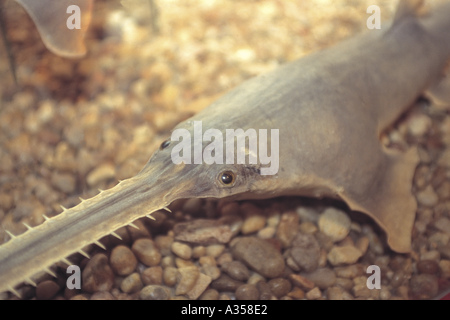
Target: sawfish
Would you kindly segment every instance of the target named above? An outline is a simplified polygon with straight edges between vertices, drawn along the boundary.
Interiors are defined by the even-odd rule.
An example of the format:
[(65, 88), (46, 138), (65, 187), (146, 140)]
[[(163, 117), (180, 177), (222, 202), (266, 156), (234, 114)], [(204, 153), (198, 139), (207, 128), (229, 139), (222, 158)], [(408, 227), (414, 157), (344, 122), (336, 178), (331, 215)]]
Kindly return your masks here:
[[(77, 252), (87, 255), (82, 249), (93, 242), (103, 247), (99, 240), (122, 226), (132, 225), (135, 220), (167, 207), (177, 199), (195, 198), (262, 199), (286, 196), (326, 197), (342, 200), (352, 210), (368, 215), (384, 230), (389, 247), (400, 254), (411, 251), (411, 236), (417, 205), (411, 189), (414, 172), (419, 160), (417, 149), (400, 150), (386, 146), (381, 141), (384, 132), (404, 114), (417, 98), (425, 94), (448, 106), (449, 99), (448, 80), (444, 73), (450, 54), (450, 1), (445, 3), (423, 16), (419, 16), (421, 1), (401, 0), (390, 27), (365, 32), (330, 48), (311, 54), (247, 81), (230, 91), (199, 113), (177, 125), (138, 174), (69, 209), (64, 208), (60, 214), (17, 236), (10, 234), (11, 239), (0, 247), (0, 291), (15, 291), (15, 285), (25, 281), (33, 284), (33, 274), (48, 269), (51, 265)], [(252, 147), (223, 140), (229, 129), (242, 129), (234, 138), (243, 137), (250, 142), (250, 131), (278, 133), (259, 136), (259, 147), (270, 146), (272, 164)], [(227, 161), (212, 161), (220, 151), (226, 149)], [(241, 151), (247, 160), (242, 163), (237, 159)], [(190, 139), (200, 133), (202, 139)], [(195, 161), (188, 161), (191, 154)]]

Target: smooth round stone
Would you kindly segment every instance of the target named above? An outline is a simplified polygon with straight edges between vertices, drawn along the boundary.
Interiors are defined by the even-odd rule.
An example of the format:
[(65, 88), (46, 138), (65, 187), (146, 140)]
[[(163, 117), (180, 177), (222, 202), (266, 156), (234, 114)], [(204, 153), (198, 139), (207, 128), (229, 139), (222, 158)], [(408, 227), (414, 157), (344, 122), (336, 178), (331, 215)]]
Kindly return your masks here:
[(289, 247), (296, 234), (298, 230), (299, 224), (299, 216), (295, 211), (290, 211), (281, 215), (281, 218), (277, 227), (276, 232), (276, 237), (281, 243), (284, 248)]
[(51, 280), (47, 280), (39, 283), (36, 288), (36, 299), (41, 300), (48, 300), (53, 298), (57, 294), (60, 289), (59, 285), (55, 282)]
[(127, 246), (119, 245), (112, 250), (110, 257), (110, 263), (112, 268), (117, 274), (121, 276), (125, 276), (131, 274), (136, 268), (138, 262), (135, 256), (131, 250)]
[(235, 296), (237, 300), (255, 300), (259, 299), (259, 292), (255, 285), (249, 284), (245, 284), (238, 287), (235, 292)]
[(166, 300), (170, 298), (170, 293), (169, 291), (166, 287), (158, 285), (149, 285), (145, 287), (140, 291), (139, 298), (142, 300)]
[(348, 246), (341, 246), (343, 247), (337, 246), (333, 247), (327, 256), (328, 261), (334, 266), (338, 265), (347, 264), (352, 264), (356, 262), (361, 257), (361, 253), (356, 247), (347, 245)]
[(319, 230), (323, 233), (329, 237), (335, 242), (342, 240), (347, 236), (350, 230), (351, 221), (347, 214), (342, 211), (335, 208), (327, 208), (320, 216), (318, 222)]
[(234, 279), (241, 281), (246, 281), (250, 276), (250, 272), (248, 269), (242, 262), (238, 261), (234, 261), (227, 263), (222, 266), (222, 270)]
[(93, 294), (92, 295), (89, 300), (116, 300), (116, 298), (109, 292), (105, 291), (101, 291)]
[(152, 267), (150, 266), (155, 266), (159, 264), (161, 260), (161, 254), (156, 246), (152, 240), (146, 238), (142, 238), (137, 240), (133, 243), (132, 250), (135, 255), (139, 260), (141, 262), (147, 266)]
[(291, 289), (291, 283), (287, 280), (283, 278), (277, 278), (269, 281), (268, 284), (270, 287), (271, 292), (278, 298), (280, 298), (288, 294), (288, 293)]
[(203, 292), (201, 296), (200, 295), (199, 300), (218, 300), (219, 298), (219, 293), (217, 290), (213, 289), (207, 289), (207, 290)]
[(438, 283), (438, 279), (436, 276), (428, 274), (421, 274), (412, 276), (409, 283), (411, 292), (410, 293), (411, 296), (416, 299), (431, 299), (436, 297), (438, 293), (439, 287)]
[(310, 272), (314, 270), (318, 267), (320, 256), (320, 247), (317, 241), (314, 236), (310, 234), (306, 234), (298, 232), (292, 242), (292, 247), (290, 251), (290, 254), (296, 265), (302, 269), (303, 271)]
[(439, 266), (437, 262), (433, 260), (422, 260), (417, 263), (417, 268), (420, 273), (425, 274), (435, 274), (439, 272)]
[(175, 285), (177, 281), (178, 269), (174, 267), (166, 267), (163, 272), (163, 277), (164, 283), (168, 286), (173, 286)]
[(218, 290), (220, 292), (224, 291), (229, 292), (234, 292), (240, 286), (244, 284), (243, 282), (233, 279), (227, 275), (225, 274), (221, 274), (219, 278), (211, 282), (211, 288)]
[(143, 283), (146, 285), (152, 285), (150, 284), (156, 285), (160, 285), (162, 284), (162, 280), (163, 270), (161, 266), (157, 266), (153, 267), (150, 267), (144, 270), (141, 275)]
[(319, 287), (321, 289), (326, 289), (334, 285), (336, 281), (336, 276), (334, 271), (329, 268), (321, 268), (309, 273), (304, 275), (304, 276), (315, 284), (315, 286)]
[(93, 256), (88, 262), (82, 273), (82, 289), (87, 292), (92, 293), (99, 291), (110, 291), (114, 284), (114, 273), (109, 264), (107, 256), (102, 253), (100, 253)]
[(249, 234), (254, 233), (262, 229), (266, 224), (266, 218), (262, 215), (249, 215), (244, 221), (241, 227), (241, 233), (245, 235)]
[(123, 292), (128, 293), (133, 293), (138, 291), (142, 289), (143, 285), (139, 273), (133, 273), (131, 274), (125, 278), (123, 280), (120, 287)]
[(188, 245), (183, 243), (177, 242), (173, 242), (171, 246), (171, 250), (174, 254), (183, 259), (189, 260), (191, 258), (192, 254), (192, 248)]
[(268, 278), (275, 278), (281, 276), (285, 268), (285, 263), (281, 254), (270, 242), (254, 237), (245, 237), (237, 240), (231, 250), (234, 257), (248, 265), (253, 270)]

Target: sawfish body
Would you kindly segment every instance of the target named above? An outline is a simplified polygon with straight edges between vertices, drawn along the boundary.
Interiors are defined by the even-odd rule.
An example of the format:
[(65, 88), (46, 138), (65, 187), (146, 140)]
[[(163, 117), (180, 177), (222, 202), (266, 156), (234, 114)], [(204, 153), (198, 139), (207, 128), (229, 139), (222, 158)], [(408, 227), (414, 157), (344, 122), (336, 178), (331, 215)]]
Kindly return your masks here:
[[(122, 181), (115, 187), (87, 200), (17, 237), (0, 247), (0, 290), (14, 290), (14, 286), (69, 255), (94, 242), (117, 229), (166, 206), (176, 199), (198, 197), (257, 199), (288, 195), (338, 198), (346, 202), (350, 208), (368, 214), (386, 231), (388, 242), (392, 249), (399, 252), (409, 252), (411, 243), (411, 232), (416, 210), (416, 202), (411, 192), (412, 179), (418, 160), (417, 151), (413, 148), (405, 152), (390, 150), (381, 145), (380, 136), (420, 95), (440, 81), (447, 61), (450, 57), (450, 3), (446, 3), (428, 16), (420, 19), (415, 16), (417, 1), (401, 1), (396, 17), (391, 27), (381, 31), (371, 31), (331, 48), (311, 55), (281, 67), (273, 72), (251, 79), (227, 94), (197, 115), (178, 125), (173, 132), (185, 131), (195, 137), (195, 124), (201, 123), (203, 132), (212, 129), (226, 137), (226, 129), (279, 130), (279, 139), (273, 141), (268, 133), (268, 145), (278, 145), (279, 167), (275, 174), (262, 175), (262, 170), (269, 165), (258, 162), (253, 164), (219, 163), (209, 164), (175, 164), (171, 155), (180, 142), (169, 140), (162, 144), (139, 174), (132, 178)], [(212, 142), (200, 140), (202, 151)]]

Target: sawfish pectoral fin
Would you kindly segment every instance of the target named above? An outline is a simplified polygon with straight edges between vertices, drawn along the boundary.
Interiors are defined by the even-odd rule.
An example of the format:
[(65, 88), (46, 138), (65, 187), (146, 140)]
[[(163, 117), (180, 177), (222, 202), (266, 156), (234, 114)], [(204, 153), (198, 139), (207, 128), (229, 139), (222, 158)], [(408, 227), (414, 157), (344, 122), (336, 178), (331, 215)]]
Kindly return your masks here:
[(86, 52), (84, 41), (85, 35), (91, 20), (92, 8), (92, 0), (80, 0), (76, 1), (70, 0), (60, 0), (56, 1), (52, 0), (15, 0), (22, 5), (31, 17), (37, 28), (46, 47), (54, 53), (64, 57), (75, 58), (83, 56)]
[(375, 220), (382, 229), (386, 232), (388, 244), (392, 250), (401, 253), (408, 253), (411, 249), (411, 241), (412, 231), (415, 219), (417, 204), (416, 200), (412, 192), (412, 182), (415, 170), (419, 160), (418, 153), (416, 148), (412, 148), (408, 151), (401, 154), (386, 152), (385, 162), (376, 179), (378, 183), (373, 183), (369, 193), (362, 197), (360, 191), (353, 192), (349, 189), (339, 196), (347, 203), (352, 210), (360, 211), (367, 214)]

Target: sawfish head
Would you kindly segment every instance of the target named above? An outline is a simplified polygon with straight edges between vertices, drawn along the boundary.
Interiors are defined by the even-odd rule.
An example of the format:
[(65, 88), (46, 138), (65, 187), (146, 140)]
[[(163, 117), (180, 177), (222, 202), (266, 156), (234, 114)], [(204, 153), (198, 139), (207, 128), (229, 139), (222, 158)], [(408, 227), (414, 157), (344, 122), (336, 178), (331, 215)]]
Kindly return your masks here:
[(171, 137), (163, 142), (138, 175), (133, 178), (148, 186), (148, 197), (155, 198), (154, 202), (162, 199), (162, 203), (170, 203), (176, 199), (189, 198), (230, 198), (234, 199), (267, 197), (266, 192), (272, 189), (270, 186), (277, 177), (276, 172), (269, 172), (268, 166), (261, 163), (256, 150), (251, 150), (256, 144), (251, 140), (256, 138), (257, 130), (253, 131), (237, 129), (232, 140), (226, 139), (227, 135), (226, 129), (214, 129), (210, 128), (202, 132), (201, 128), (202, 122), (190, 120), (180, 124), (172, 132)]

